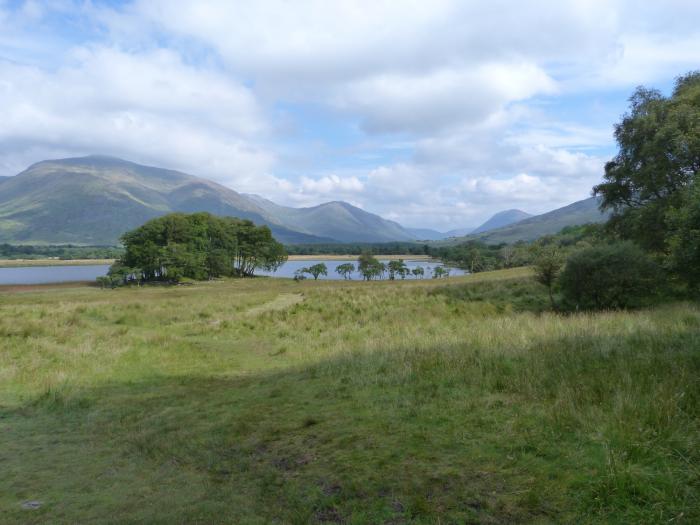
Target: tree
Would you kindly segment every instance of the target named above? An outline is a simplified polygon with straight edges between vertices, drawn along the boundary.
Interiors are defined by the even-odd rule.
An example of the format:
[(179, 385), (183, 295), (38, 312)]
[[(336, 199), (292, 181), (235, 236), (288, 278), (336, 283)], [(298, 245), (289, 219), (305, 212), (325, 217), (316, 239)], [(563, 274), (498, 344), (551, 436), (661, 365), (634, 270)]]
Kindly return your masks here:
[(351, 263), (344, 263), (337, 266), (336, 271), (340, 275), (346, 280), (351, 279), (352, 274), (355, 272), (355, 266)]
[(386, 269), (386, 266), (368, 252), (364, 252), (359, 256), (357, 269), (360, 272), (364, 279), (368, 281), (382, 276)]
[(445, 274), (445, 269), (441, 266), (436, 266), (433, 270), (433, 278), (436, 279), (442, 278)]
[(308, 268), (302, 269), (303, 273), (308, 273), (313, 276), (314, 280), (317, 280), (320, 275), (327, 276), (327, 267), (325, 263), (318, 263)]
[(667, 215), (667, 219), (670, 231), (667, 239), (668, 267), (688, 285), (692, 291), (697, 292), (700, 288), (700, 185), (696, 184), (684, 191), (677, 205), (671, 208)]
[(534, 261), (535, 280), (547, 287), (551, 305), (554, 310), (555, 304), (553, 294), (553, 287), (555, 283), (563, 264), (563, 257), (557, 247), (552, 245), (548, 245), (540, 249)]
[(402, 258), (398, 260), (389, 261), (388, 265), (389, 279), (394, 280), (396, 275), (400, 275), (403, 278), (405, 278), (407, 268)]
[(425, 272), (424, 268), (420, 266), (415, 266), (411, 271), (415, 278), (419, 278), (417, 277), (423, 278)]
[(131, 271), (132, 277), (124, 277), (123, 282), (158, 280), (176, 282), (183, 278), (188, 278), (200, 280), (222, 276), (252, 276), (256, 269), (276, 270), (287, 258), (284, 247), (273, 238), (268, 226), (257, 226), (250, 221), (229, 217), (217, 217), (207, 213), (173, 213), (149, 221), (140, 227), (124, 234), (122, 238), (124, 253), (111, 269), (109, 274), (117, 276), (123, 275), (125, 270), (138, 268), (138, 272)]
[(589, 247), (575, 252), (567, 259), (565, 267), (559, 279), (561, 290), (566, 304), (573, 309), (614, 309), (641, 306), (653, 295), (658, 286), (660, 275), (657, 266), (645, 252), (636, 245), (628, 241)]
[(668, 213), (671, 208), (677, 208), (682, 200), (682, 191), (694, 182), (700, 169), (700, 70), (677, 78), (671, 97), (665, 97), (658, 91), (639, 87), (630, 99), (630, 110), (615, 127), (615, 136), (619, 149), (618, 154), (605, 165), (604, 182), (594, 187), (594, 194), (602, 197), (601, 208), (613, 210), (610, 226), (624, 238), (635, 240), (642, 246), (655, 252), (663, 252), (666, 247), (666, 238), (669, 230)]

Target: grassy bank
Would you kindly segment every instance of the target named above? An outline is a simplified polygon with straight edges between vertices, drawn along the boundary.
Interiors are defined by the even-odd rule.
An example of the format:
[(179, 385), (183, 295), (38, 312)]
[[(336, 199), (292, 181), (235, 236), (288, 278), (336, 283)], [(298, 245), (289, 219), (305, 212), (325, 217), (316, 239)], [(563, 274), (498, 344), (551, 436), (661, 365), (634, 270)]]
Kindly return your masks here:
[[(4, 523), (443, 523), (695, 523), (699, 522), (700, 308), (684, 302), (641, 311), (560, 316), (544, 312), (547, 292), (531, 281), (527, 270), (511, 270), (442, 281), (380, 282), (295, 282), (276, 279), (234, 280), (184, 287), (105, 290), (81, 287), (0, 296), (0, 514)], [(41, 502), (36, 510), (21, 508), (26, 501)]]

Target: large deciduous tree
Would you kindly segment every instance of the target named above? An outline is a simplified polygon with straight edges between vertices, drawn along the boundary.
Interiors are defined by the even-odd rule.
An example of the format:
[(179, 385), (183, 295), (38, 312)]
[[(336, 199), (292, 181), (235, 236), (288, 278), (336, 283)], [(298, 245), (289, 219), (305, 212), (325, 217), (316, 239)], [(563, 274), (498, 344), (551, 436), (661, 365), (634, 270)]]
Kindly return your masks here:
[(631, 98), (629, 111), (615, 127), (615, 137), (620, 151), (605, 167), (604, 182), (594, 187), (594, 194), (602, 197), (601, 208), (613, 210), (613, 215), (610, 224), (622, 237), (635, 240), (645, 248), (661, 253), (668, 249), (669, 230), (672, 226), (669, 221), (668, 211), (681, 205), (686, 191), (695, 183), (700, 169), (700, 70), (677, 78), (671, 97), (664, 97), (659, 91), (639, 87)]

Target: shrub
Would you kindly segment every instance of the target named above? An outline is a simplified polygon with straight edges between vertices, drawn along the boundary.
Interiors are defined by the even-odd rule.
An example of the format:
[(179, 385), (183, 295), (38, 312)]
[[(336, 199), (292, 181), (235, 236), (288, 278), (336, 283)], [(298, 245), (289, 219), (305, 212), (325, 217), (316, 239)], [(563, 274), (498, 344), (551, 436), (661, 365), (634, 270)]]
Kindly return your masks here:
[(560, 277), (559, 282), (566, 306), (573, 309), (615, 309), (637, 307), (648, 303), (656, 292), (660, 276), (658, 267), (645, 252), (631, 242), (622, 242), (615, 244), (593, 246), (573, 253), (568, 259)]

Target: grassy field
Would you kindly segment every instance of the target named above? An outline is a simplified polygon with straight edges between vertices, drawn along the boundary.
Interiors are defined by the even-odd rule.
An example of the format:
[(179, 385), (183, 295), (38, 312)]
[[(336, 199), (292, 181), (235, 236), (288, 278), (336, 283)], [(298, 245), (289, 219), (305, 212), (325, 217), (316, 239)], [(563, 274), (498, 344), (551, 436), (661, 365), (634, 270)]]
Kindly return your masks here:
[(439, 281), (385, 282), (295, 282), (278, 279), (231, 280), (186, 286), (106, 290), (68, 287), (0, 294), (0, 523), (57, 523), (387, 523), (700, 523), (700, 307), (681, 302), (641, 311), (561, 316), (545, 312), (548, 296), (523, 269)]

